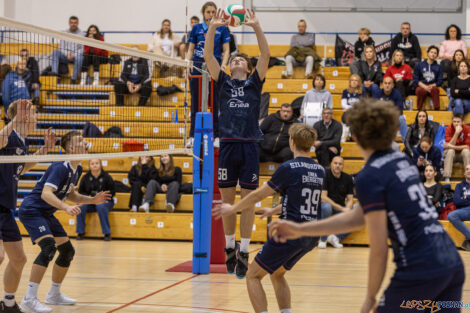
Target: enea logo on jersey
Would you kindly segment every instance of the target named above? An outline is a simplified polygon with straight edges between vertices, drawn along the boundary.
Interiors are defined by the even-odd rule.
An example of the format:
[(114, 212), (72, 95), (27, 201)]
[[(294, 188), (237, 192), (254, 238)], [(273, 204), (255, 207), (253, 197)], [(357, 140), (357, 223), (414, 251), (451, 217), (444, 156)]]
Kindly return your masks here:
[(249, 103), (244, 103), (243, 101), (236, 99), (232, 99), (228, 101), (228, 104), (230, 108), (249, 108)]

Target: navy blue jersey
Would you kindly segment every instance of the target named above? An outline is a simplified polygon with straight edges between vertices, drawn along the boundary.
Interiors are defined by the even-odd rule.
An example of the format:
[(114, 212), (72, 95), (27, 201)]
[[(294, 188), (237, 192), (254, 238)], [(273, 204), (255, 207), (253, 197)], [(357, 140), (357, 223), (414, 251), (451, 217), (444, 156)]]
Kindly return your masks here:
[(461, 259), (454, 244), (442, 226), (437, 220), (438, 215), (434, 206), (428, 197), (423, 185), (420, 181), (418, 169), (412, 164), (411, 160), (402, 153), (391, 150), (385, 151), (376, 151), (370, 158), (356, 178), (356, 188), (357, 196), (365, 214), (378, 210), (385, 210), (387, 215), (388, 233), (394, 253), (394, 261), (397, 267), (395, 276), (400, 279), (408, 280), (429, 279), (429, 277), (436, 277), (461, 264)]
[(280, 192), (282, 196), (282, 213), (280, 218), (298, 222), (302, 222), (316, 220), (321, 218), (321, 195), (323, 183), (325, 176), (324, 168), (312, 159), (307, 157), (298, 157), (281, 164), (268, 182), (268, 185), (277, 192)]
[[(203, 63), (204, 57), (203, 58), (206, 35), (208, 30), (208, 26), (204, 23), (197, 24), (193, 27), (190, 33), (188, 41), (189, 43), (193, 43), (195, 46), (194, 48), (193, 61), (202, 61)], [(230, 34), (226, 26), (221, 26), (216, 29), (215, 33), (214, 42), (214, 57), (220, 60), (222, 56), (223, 48), (224, 43), (230, 42)]]
[(223, 71), (220, 72), (216, 86), (216, 91), (219, 96), (219, 134), (221, 142), (259, 142), (262, 138), (262, 133), (259, 127), (258, 121), (260, 110), (261, 91), (264, 81), (260, 80), (257, 70), (255, 70), (253, 74), (246, 80), (233, 79)]
[[(0, 206), (12, 210), (16, 209), (18, 181), (26, 163), (0, 163)], [(27, 152), (27, 147), (23, 138), (13, 129), (8, 138), (7, 145), (0, 150), (0, 156), (5, 155), (25, 155)]]
[(54, 193), (57, 198), (64, 201), (77, 184), (82, 173), (82, 166), (79, 164), (76, 170), (72, 169), (70, 162), (66, 161), (67, 162), (55, 162), (50, 165), (41, 179), (36, 185), (30, 194), (25, 197), (21, 205), (20, 210), (38, 210), (45, 214), (51, 214), (57, 210), (57, 209), (41, 199), (41, 197), (44, 186), (50, 186), (55, 189)]

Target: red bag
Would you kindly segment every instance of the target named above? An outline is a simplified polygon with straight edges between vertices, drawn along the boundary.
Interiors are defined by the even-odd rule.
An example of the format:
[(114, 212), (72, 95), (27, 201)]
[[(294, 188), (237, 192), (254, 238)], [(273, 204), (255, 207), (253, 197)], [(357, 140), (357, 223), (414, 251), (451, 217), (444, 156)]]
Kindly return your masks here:
[(441, 220), (448, 220), (448, 214), (453, 211), (457, 209), (453, 202), (445, 206), (441, 212), (438, 219)]
[(122, 148), (123, 152), (144, 151), (144, 143), (134, 140), (128, 140), (124, 142), (122, 142)]

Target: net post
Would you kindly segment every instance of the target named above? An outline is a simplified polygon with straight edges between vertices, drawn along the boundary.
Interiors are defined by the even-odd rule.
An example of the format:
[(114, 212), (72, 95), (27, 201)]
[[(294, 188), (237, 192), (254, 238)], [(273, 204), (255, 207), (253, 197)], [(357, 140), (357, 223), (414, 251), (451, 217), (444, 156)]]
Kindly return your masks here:
[(201, 75), (202, 73), (201, 93), (201, 112), (208, 112), (209, 91), (209, 87), (210, 79), (206, 63), (202, 63), (202, 70)]

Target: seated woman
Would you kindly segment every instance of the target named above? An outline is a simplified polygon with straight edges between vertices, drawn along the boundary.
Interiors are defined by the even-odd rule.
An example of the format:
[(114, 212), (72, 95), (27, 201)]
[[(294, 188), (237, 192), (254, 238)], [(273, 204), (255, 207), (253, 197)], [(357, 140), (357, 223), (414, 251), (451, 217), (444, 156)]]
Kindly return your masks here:
[(464, 114), (470, 111), (470, 84), (469, 65), (468, 61), (464, 60), (459, 63), (458, 70), (458, 76), (453, 78), (451, 82), (450, 89), (450, 93), (452, 97), (454, 106), (453, 113), (456, 114)]
[[(81, 80), (81, 85), (85, 85), (86, 81), (87, 74), (88, 68), (92, 64), (94, 72), (93, 79), (93, 85), (95, 86), (99, 85), (99, 68), (100, 64), (108, 64), (108, 51), (97, 48), (90, 47), (88, 46), (84, 46), (84, 51), (82, 67)], [(90, 25), (86, 33), (85, 37), (92, 38), (97, 40), (104, 41), (104, 38), (96, 25)]]
[(344, 110), (342, 117), (343, 130), (341, 142), (345, 142), (348, 137), (350, 133), (349, 128), (346, 124), (346, 120), (347, 112), (351, 107), (352, 109), (353, 104), (359, 101), (360, 97), (362, 97), (362, 82), (360, 76), (356, 74), (352, 74), (349, 79), (349, 84), (348, 88), (343, 90), (341, 102), (342, 109)]
[[(98, 193), (104, 191), (109, 191), (114, 198), (115, 190), (113, 179), (107, 172), (103, 170), (101, 160), (99, 159), (91, 159), (89, 162), (89, 170), (81, 179), (79, 187), (79, 193), (85, 195), (94, 197)], [(88, 212), (97, 211), (105, 241), (111, 241), (111, 233), (108, 215), (114, 206), (114, 202), (112, 199), (107, 202), (98, 205), (90, 204), (81, 205), (81, 213), (77, 215), (77, 225), (76, 229), (77, 235), (76, 239), (79, 240), (83, 239), (85, 232), (86, 216)]]
[(363, 82), (364, 95), (366, 94), (371, 95), (372, 91), (377, 92), (379, 91), (379, 86), (383, 79), (382, 67), (381, 63), (377, 60), (376, 52), (374, 46), (366, 46), (364, 49), (364, 60), (359, 61), (359, 72), (357, 73), (361, 78)]
[[(181, 40), (179, 36), (175, 35), (171, 29), (171, 21), (168, 19), (164, 19), (161, 25), (161, 29), (155, 33), (151, 41), (148, 45), (148, 51), (161, 55), (176, 58), (178, 53), (180, 43), (181, 45)], [(170, 69), (171, 68), (166, 65), (159, 62), (155, 65), (158, 66), (160, 70), (160, 75), (163, 76), (169, 73)]]
[(434, 141), (437, 131), (439, 124), (428, 119), (428, 113), (424, 110), (420, 110), (416, 115), (414, 124), (409, 125), (408, 131), (404, 142), (405, 148), (404, 152), (411, 157), (413, 157), (413, 148), (417, 146), (420, 142), (422, 137), (428, 136)]
[(333, 109), (333, 105), (332, 96), (330, 92), (325, 88), (326, 84), (326, 81), (323, 75), (319, 74), (316, 74), (313, 79), (313, 88), (307, 91), (303, 99), (302, 104), (300, 110), (300, 119), (303, 119), (304, 123), (311, 127), (318, 121), (321, 120), (321, 116), (323, 108), (328, 108)]
[(457, 50), (461, 50), (466, 56), (467, 48), (465, 42), (462, 38), (462, 33), (460, 29), (457, 25), (453, 24), (447, 27), (445, 34), (445, 40), (441, 43), (439, 51), (439, 57), (441, 60), (440, 64), (444, 73), (448, 73), (449, 72), (454, 54)]
[(394, 80), (395, 84), (395, 88), (399, 91), (404, 101), (410, 93), (410, 86), (413, 79), (411, 67), (408, 64), (404, 63), (404, 52), (400, 49), (396, 49), (393, 54), (392, 59), (392, 65), (388, 67), (384, 76), (385, 77), (390, 77)]
[(455, 51), (450, 67), (449, 71), (447, 73), (447, 87), (450, 88), (450, 86), (452, 79), (458, 76), (458, 66), (461, 61), (465, 60), (465, 56), (463, 51), (459, 49)]
[[(157, 169), (155, 168), (154, 161), (153, 157), (149, 156), (143, 156), (139, 158), (138, 163), (132, 167), (128, 174), (129, 182), (131, 186), (131, 192), (129, 204), (129, 208), (134, 212), (137, 212), (137, 210), (142, 203), (143, 195), (143, 191), (146, 187), (148, 190), (150, 181), (157, 179), (158, 175)], [(146, 211), (148, 214), (148, 208)]]
[(166, 201), (165, 208), (168, 213), (174, 212), (176, 205), (180, 198), (179, 190), (182, 183), (182, 171), (180, 167), (174, 166), (173, 155), (164, 154), (160, 156), (160, 164), (157, 178), (150, 180), (147, 186), (144, 201), (140, 209), (148, 212), (150, 207), (154, 202), (154, 197), (156, 193), (166, 193)]
[(432, 202), (436, 208), (437, 212), (440, 214), (442, 210), (441, 200), (443, 195), (442, 186), (439, 182), (436, 181), (436, 177), (437, 173), (436, 169), (430, 164), (425, 167), (424, 175), (425, 179), (424, 186), (428, 197)]
[(420, 141), (420, 144), (416, 147), (413, 148), (413, 159), (414, 163), (418, 168), (420, 175), (421, 180), (424, 181), (425, 179), (424, 175), (425, 167), (430, 164), (434, 166), (434, 167), (440, 177), (440, 172), (442, 155), (440, 149), (433, 145), (433, 140), (428, 136), (423, 136)]

